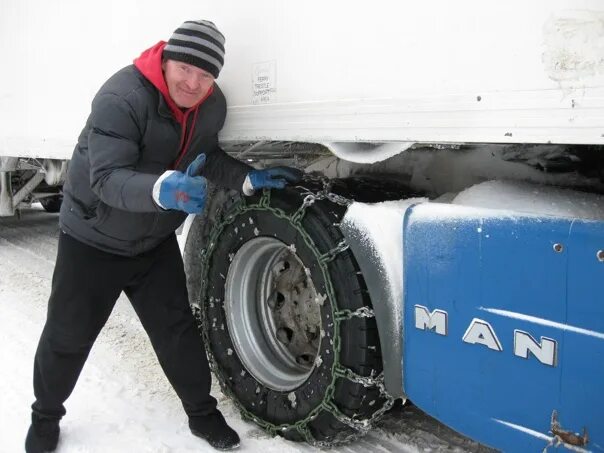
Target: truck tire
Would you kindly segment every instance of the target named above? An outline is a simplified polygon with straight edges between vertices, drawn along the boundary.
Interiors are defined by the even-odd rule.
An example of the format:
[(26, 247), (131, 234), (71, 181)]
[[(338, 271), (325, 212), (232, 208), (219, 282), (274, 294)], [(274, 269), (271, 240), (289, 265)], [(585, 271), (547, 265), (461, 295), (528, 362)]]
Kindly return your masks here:
[(55, 195), (57, 196), (52, 196), (41, 198), (40, 202), (45, 211), (49, 213), (58, 213), (60, 210), (63, 198), (63, 195)]
[[(237, 195), (218, 194), (215, 214), (207, 214), (203, 227), (199, 225), (191, 240), (203, 247), (199, 255), (202, 264), (194, 269), (201, 273), (201, 287), (193, 306), (198, 315), (211, 365), (224, 393), (232, 398), (244, 416), (274, 434), (279, 434), (291, 440), (305, 441), (317, 445), (330, 445), (347, 441), (368, 430), (372, 421), (391, 407), (393, 400), (386, 393), (381, 379), (382, 363), (378, 333), (365, 283), (353, 254), (344, 245), (344, 239), (337, 225), (346, 211), (346, 204), (334, 202), (338, 197), (315, 197), (319, 187), (313, 189), (289, 188), (243, 199)], [(185, 254), (188, 271), (193, 260)]]

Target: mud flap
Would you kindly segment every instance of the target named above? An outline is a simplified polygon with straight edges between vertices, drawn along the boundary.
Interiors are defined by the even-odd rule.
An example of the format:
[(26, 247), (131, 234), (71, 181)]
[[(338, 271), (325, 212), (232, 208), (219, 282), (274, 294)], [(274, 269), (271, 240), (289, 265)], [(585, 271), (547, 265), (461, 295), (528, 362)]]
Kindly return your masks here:
[(511, 212), (437, 204), (421, 204), (408, 210), (404, 220), (403, 374), (404, 391), (417, 406), (454, 429), (485, 444), (504, 451), (542, 451), (546, 446), (567, 443), (593, 451), (604, 451), (604, 297), (601, 290), (604, 279), (604, 222), (520, 215)]

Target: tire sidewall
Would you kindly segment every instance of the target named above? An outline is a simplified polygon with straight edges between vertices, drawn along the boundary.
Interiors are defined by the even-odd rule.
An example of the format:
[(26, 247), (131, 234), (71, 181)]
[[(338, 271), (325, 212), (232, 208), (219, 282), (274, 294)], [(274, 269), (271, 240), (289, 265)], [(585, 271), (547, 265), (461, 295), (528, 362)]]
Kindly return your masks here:
[(275, 425), (295, 423), (308, 416), (322, 404), (327, 390), (333, 381), (333, 364), (338, 359), (334, 346), (335, 329), (333, 320), (335, 306), (328, 296), (320, 307), (322, 336), (317, 360), (311, 373), (304, 383), (291, 391), (280, 391), (271, 389), (258, 382), (246, 369), (231, 340), (225, 309), (225, 281), (230, 265), (230, 258), (247, 242), (260, 236), (268, 236), (279, 240), (292, 248), (309, 272), (317, 292), (324, 296), (328, 294), (329, 274), (318, 262), (318, 251), (314, 243), (324, 241), (323, 237), (317, 237), (316, 230), (310, 229), (307, 233), (312, 241), (310, 245), (304, 240), (304, 233), (287, 219), (276, 217), (271, 210), (251, 209), (233, 217), (216, 239), (216, 244), (209, 244), (213, 250), (209, 257), (205, 290), (202, 294), (205, 317), (204, 327), (209, 351), (216, 366), (214, 370), (219, 380), (227, 390), (244, 409)]

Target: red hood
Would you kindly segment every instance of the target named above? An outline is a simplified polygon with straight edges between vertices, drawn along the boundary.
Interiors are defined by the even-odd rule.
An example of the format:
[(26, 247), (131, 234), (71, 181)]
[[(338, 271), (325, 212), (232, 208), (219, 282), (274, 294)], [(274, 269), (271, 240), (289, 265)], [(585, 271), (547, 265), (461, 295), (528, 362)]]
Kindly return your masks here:
[[(134, 60), (134, 65), (160, 92), (164, 97), (174, 116), (180, 124), (184, 124), (185, 113), (176, 104), (169, 95), (169, 91), (164, 78), (161, 65), (163, 50), (166, 45), (166, 41), (159, 41), (158, 43), (143, 52), (139, 57)], [(189, 110), (195, 109), (212, 93), (213, 89), (210, 89), (209, 93), (196, 105), (190, 108)]]

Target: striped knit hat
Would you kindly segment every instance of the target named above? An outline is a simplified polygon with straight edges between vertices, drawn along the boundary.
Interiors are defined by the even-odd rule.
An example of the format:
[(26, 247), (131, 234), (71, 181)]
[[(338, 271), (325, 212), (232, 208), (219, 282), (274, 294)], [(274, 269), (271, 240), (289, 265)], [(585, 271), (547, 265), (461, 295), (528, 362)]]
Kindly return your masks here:
[(205, 20), (200, 20), (196, 21), (186, 21), (173, 33), (163, 51), (163, 58), (180, 61), (193, 65), (210, 73), (217, 78), (224, 63), (225, 43), (225, 39), (222, 34), (212, 22)]

